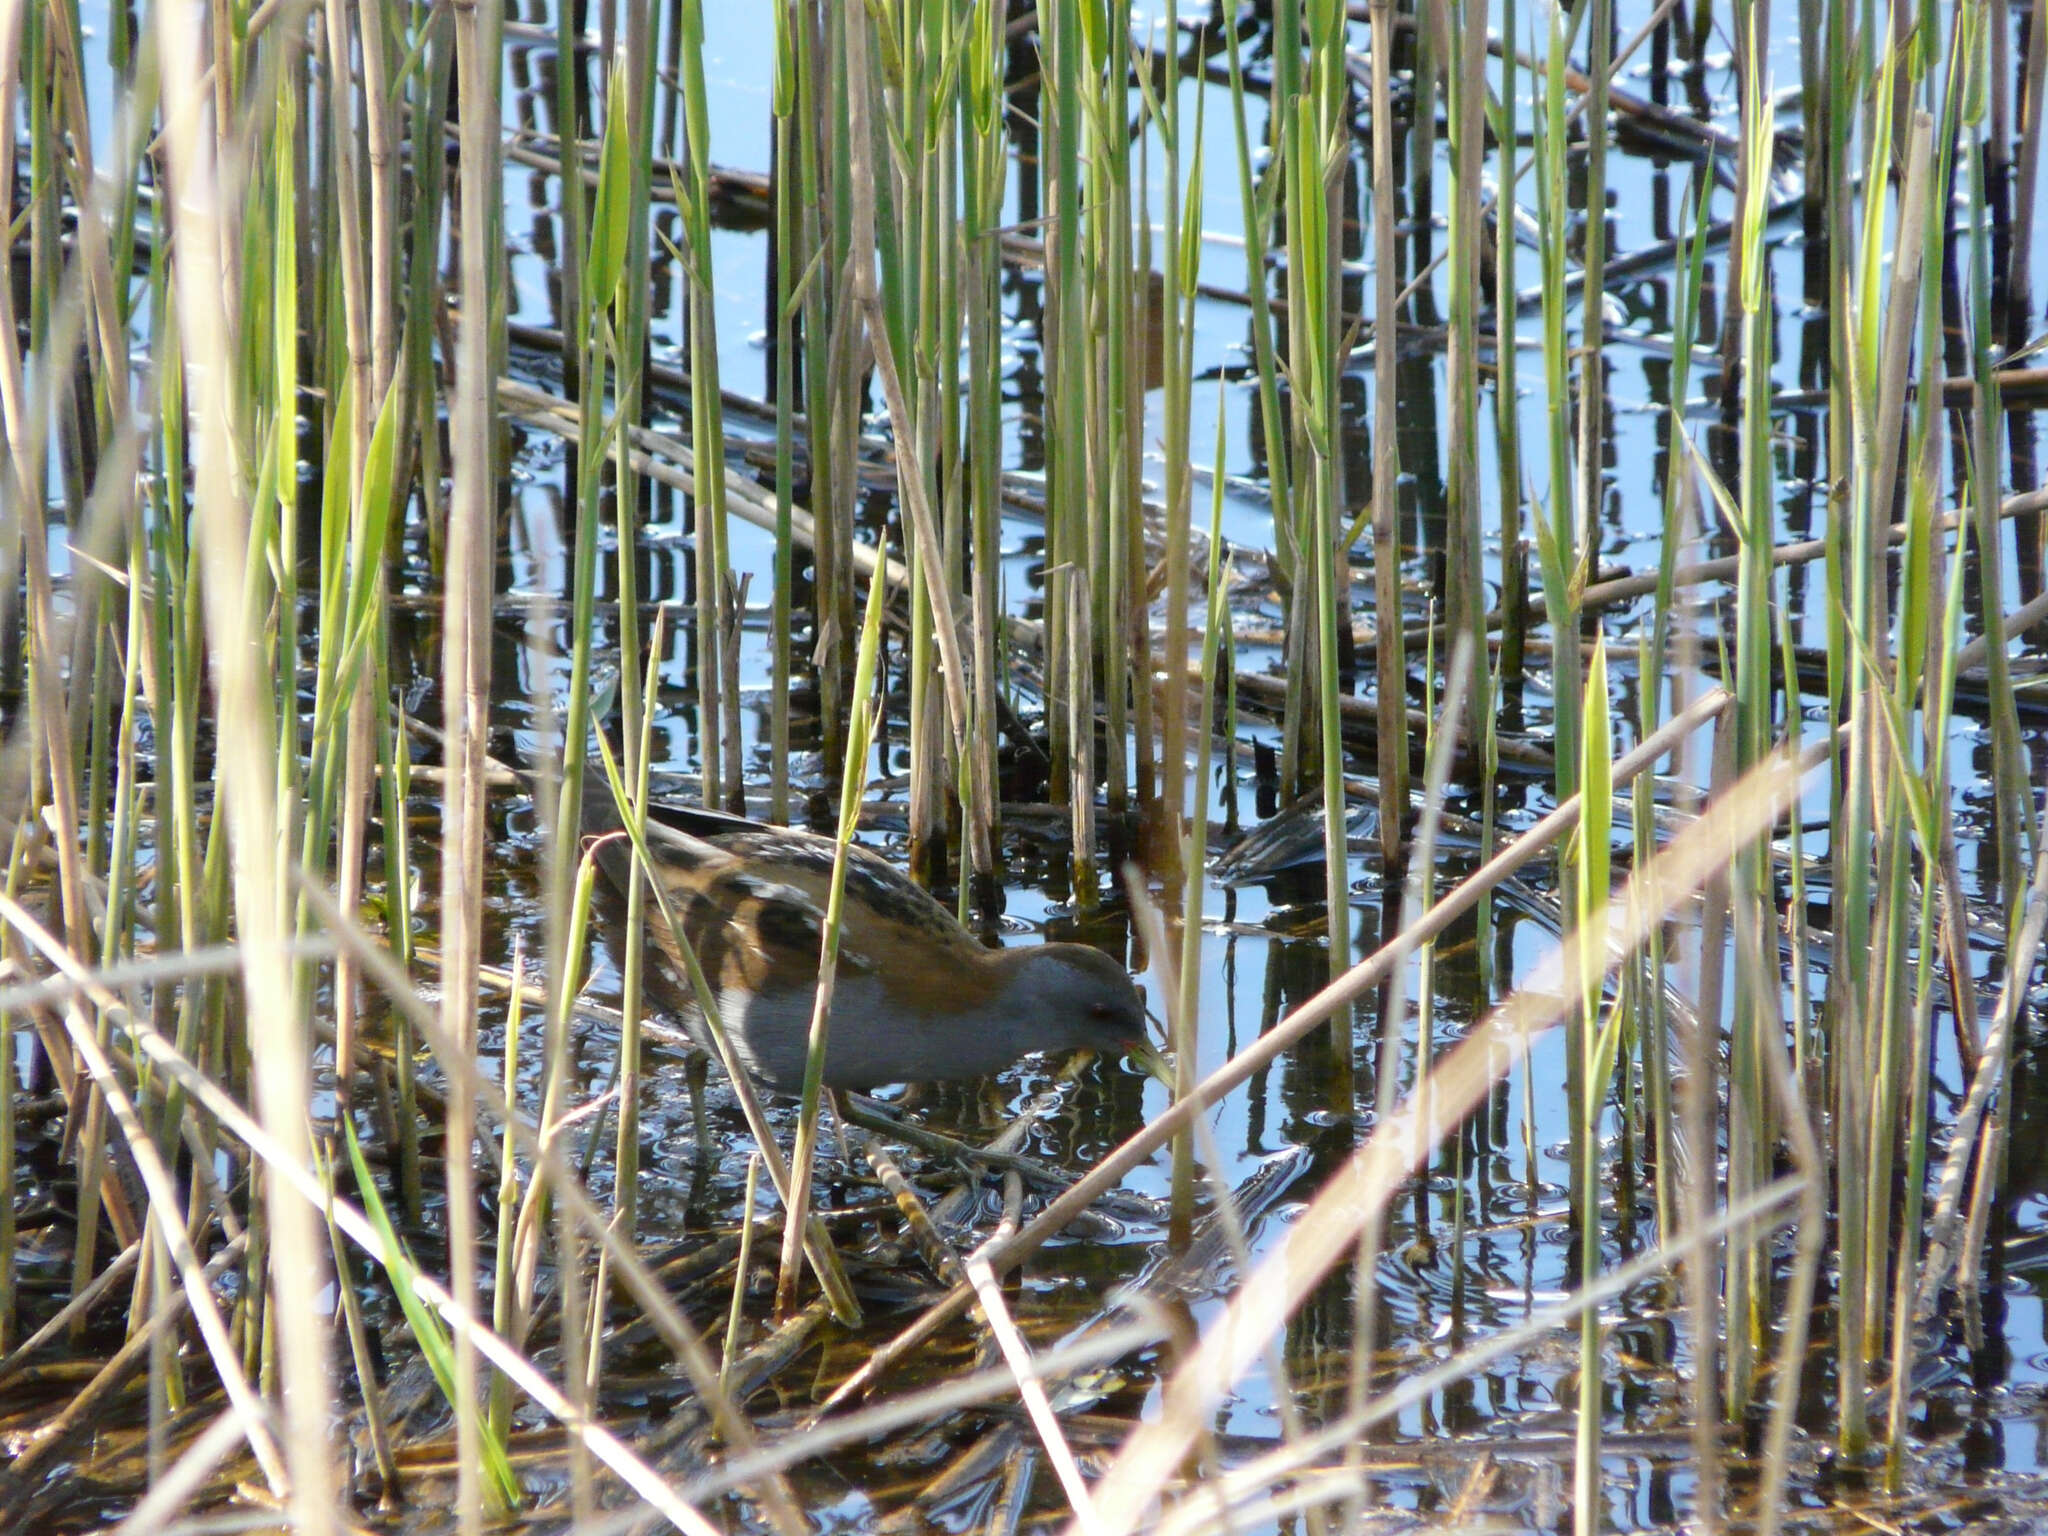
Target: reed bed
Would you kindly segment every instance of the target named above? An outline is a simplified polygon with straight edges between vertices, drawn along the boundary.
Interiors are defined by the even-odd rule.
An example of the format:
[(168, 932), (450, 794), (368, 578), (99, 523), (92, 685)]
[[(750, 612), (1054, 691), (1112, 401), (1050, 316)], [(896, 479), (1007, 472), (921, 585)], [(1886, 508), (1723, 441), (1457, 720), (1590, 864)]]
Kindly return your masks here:
[[(1662, 4), (1297, 0), (1119, 10), (1094, 0), (567, 4), (0, 0), (1, 295), (0, 887), (0, 1527), (810, 1530), (852, 1488), (870, 1530), (961, 1518), (992, 1531), (1366, 1530), (1426, 1506), (1451, 1526), (1539, 1503), (1544, 1529), (1903, 1524), (1925, 1507), (1943, 1358), (1996, 1385), (2047, 927), (2033, 241), (2048, 30), (2027, 6)], [(822, 1086), (848, 849), (876, 834), (991, 937), (1009, 900), (1145, 970), (1174, 1060), (1170, 1091), (1105, 1061), (1011, 1079), (999, 1134), (975, 1097), (841, 1103)], [(646, 822), (676, 787), (705, 806), (830, 826), (839, 846), (801, 1102), (763, 1102), (658, 883), (608, 899), (579, 829), (602, 795), (646, 861)], [(1237, 955), (1255, 931), (1274, 959), (1254, 1027), (1240, 1027)], [(1575, 1425), (1473, 1394), (1503, 1360)], [(695, 1003), (715, 1040), (708, 1105), (672, 1014)], [(1656, 375), (1654, 428), (1629, 436), (1620, 380)], [(1566, 1238), (1557, 1294), (1537, 1300), (1543, 1232)], [(1627, 1493), (1638, 1462), (1680, 1492), (1649, 1512)], [(684, 979), (658, 972), (651, 932), (689, 956)]]

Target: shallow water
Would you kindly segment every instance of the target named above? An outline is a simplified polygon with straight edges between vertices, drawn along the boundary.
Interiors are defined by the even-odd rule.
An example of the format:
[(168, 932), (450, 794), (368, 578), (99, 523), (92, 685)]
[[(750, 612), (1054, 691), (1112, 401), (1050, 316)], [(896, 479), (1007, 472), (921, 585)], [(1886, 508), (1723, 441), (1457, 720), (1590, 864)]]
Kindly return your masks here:
[[(2029, 1035), (2019, 1058), (2002, 1280), (1986, 1299), (1987, 1343), (1929, 1360), (1904, 1496), (1830, 1468), (1828, 1328), (1808, 1365), (1789, 1525), (1806, 1531), (2039, 1529), (2048, 1518), (2048, 1169), (2040, 1161), (2048, 1110), (2048, 1045)], [(1574, 1286), (1578, 1260), (1568, 1221), (1563, 1039), (1541, 1040), (1388, 1213), (1376, 1279), (1374, 1379), (1385, 1386), (1525, 1317)], [(1372, 1524), (1568, 1530), (1577, 1337), (1560, 1332), (1414, 1409), (1374, 1436)], [(1382, 1020), (1378, 1000), (1350, 1014), (1357, 1091), (1351, 1119), (1333, 1111), (1334, 1055), (1319, 1033), (1214, 1110), (1211, 1179), (1255, 1198), (1246, 1234), (1253, 1260), (1272, 1253), (1302, 1205), (1369, 1127)], [(1693, 1363), (1677, 1285), (1658, 1279), (1606, 1309), (1604, 1517), (1614, 1530), (1671, 1529), (1689, 1513), (1693, 1477), (1684, 1378)], [(1167, 1242), (1165, 1153), (1126, 1180), (1127, 1199), (1030, 1260), (1010, 1298), (1027, 1338), (1046, 1347), (1095, 1320), (1120, 1285), (1169, 1294), (1197, 1330), (1218, 1316), (1244, 1267), (1220, 1242), (1177, 1266)], [(1204, 892), (1198, 1074), (1216, 1067), (1327, 980), (1320, 871), (1308, 865)], [(1610, 289), (1602, 565), (1654, 568), (1670, 450), (1668, 262)], [(926, 1485), (968, 1449), (1029, 1441), (1013, 1416), (970, 1414), (841, 1453), (797, 1473), (799, 1497), (824, 1530), (980, 1529), (999, 1502), (1000, 1457), (936, 1502)], [(920, 1094), (913, 1109), (930, 1127), (983, 1143), (1028, 1099), (1049, 1106), (1022, 1150), (1056, 1169), (1080, 1171), (1166, 1105), (1163, 1089), (1124, 1065), (1099, 1061), (1062, 1083), (1055, 1063), (1029, 1061), (986, 1085)], [(740, 1219), (748, 1141), (728, 1096), (714, 1088), (709, 1134), (693, 1122), (675, 1052), (657, 1047), (642, 1112), (641, 1237), (651, 1245), (699, 1246)], [(1488, 955), (1464, 924), (1404, 978), (1398, 1070), (1405, 1083), (1553, 949), (1559, 920), (1541, 865), (1503, 893)], [(857, 1335), (823, 1328), (805, 1357), (751, 1404), (765, 1426), (795, 1421), (940, 1288), (901, 1252), (885, 1209), (841, 1229), (871, 1314)], [(1197, 304), (1193, 443), (1208, 445), (1224, 415), (1227, 537), (1255, 550), (1271, 540), (1243, 307), (1209, 298)], [(1010, 943), (1082, 936), (1144, 967), (1116, 889), (1075, 900), (1061, 843), (1013, 825), (1004, 844), (1003, 928)], [(1427, 617), (1444, 521), (1442, 353), (1416, 348), (1401, 361), (1404, 579), (1411, 620)], [(560, 441), (515, 429), (511, 555), (497, 574), (500, 594), (551, 597), (567, 592), (573, 487)], [(710, 151), (718, 163), (757, 172), (768, 166), (772, 33), (754, 7), (710, 7), (706, 65), (722, 101)], [(731, 226), (713, 236), (724, 386), (767, 399), (768, 234)], [(1282, 1345), (1293, 1405), (1308, 1422), (1342, 1409), (1354, 1343), (1350, 1280), (1340, 1274), (1294, 1320)], [(539, 747), (533, 697), (565, 686), (567, 639), (557, 607), (530, 628), (503, 611), (495, 635), (496, 721), (523, 759)], [(489, 958), (540, 949), (539, 838), (530, 804), (512, 797), (494, 805)], [(1621, 256), (1672, 236), (1689, 171), (1623, 132), (1608, 159), (1611, 253)], [(506, 205), (514, 322), (554, 325), (555, 183), (549, 174), (510, 167)], [(1778, 389), (1807, 388), (1826, 349), (1825, 311), (1805, 301), (1809, 248), (1795, 210), (1773, 225)], [(1006, 276), (1006, 469), (1037, 470), (1037, 273)], [(731, 560), (755, 579), (741, 657), (750, 780), (758, 789), (767, 767), (769, 537), (734, 521)], [(1068, 1419), (1077, 1448), (1099, 1465), (1126, 1421), (1156, 1411), (1160, 1351), (1122, 1357)], [(1790, 405), (1775, 414), (1782, 539), (1818, 531), (1823, 408)], [(676, 494), (650, 487), (638, 587), (649, 600), (682, 603), (693, 591), (687, 509)], [(655, 763), (686, 794), (696, 755), (689, 641), (672, 632), (655, 722)], [(1213, 1422), (1221, 1462), (1246, 1461), (1283, 1435), (1280, 1383), (1254, 1372)], [(608, 1417), (653, 1428), (682, 1398), (653, 1349), (622, 1344), (605, 1405)], [(507, 128), (553, 131), (552, 47), (515, 39), (506, 48)], [(1206, 785), (1217, 849), (1263, 814), (1251, 745), (1278, 739), (1270, 724), (1246, 720), (1235, 774)], [(1351, 958), (1369, 954), (1399, 919), (1368, 837), (1353, 838)], [(1241, 225), (1227, 90), (1208, 90), (1206, 222), (1226, 231)], [(1043, 527), (1016, 515), (1004, 525), (1005, 593), (1018, 614), (1035, 614), (1043, 587)], [(1610, 1187), (1603, 1263), (1617, 1265), (1654, 1239), (1649, 1193)], [(1237, 608), (1240, 670), (1277, 668), (1279, 606), (1255, 585)], [(957, 1326), (884, 1382), (884, 1394), (951, 1377), (971, 1365), (974, 1335)], [(682, 274), (657, 250), (654, 357), (684, 361)], [(1955, 806), (1966, 882), (1978, 880), (1986, 785), (1960, 768)], [(1633, 631), (1649, 606), (1609, 612), (1619, 716), (1634, 716)], [(1364, 484), (1373, 390), (1369, 360), (1346, 373), (1355, 484)], [(1787, 583), (1799, 643), (1823, 644), (1820, 568), (1794, 567)], [(1543, 775), (1503, 775), (1502, 826), (1513, 832), (1549, 806)], [(613, 1025), (586, 1019), (577, 1038), (586, 1091), (602, 1092), (614, 1051)], [(1935, 1123), (1963, 1097), (1952, 1024), (1936, 1019)], [(1733, 438), (1700, 399), (1678, 403), (1711, 462), (1732, 479)], [(1696, 90), (1732, 128), (1734, 93), (1725, 53), (1696, 82), (1669, 82), (1674, 106)], [(439, 1532), (449, 1516), (430, 1469), (392, 1527)], [(1777, 6), (1770, 60), (1779, 81), (1798, 80), (1797, 7)], [(436, 663), (424, 622), (396, 686), (428, 702)], [(1204, 282), (1244, 287), (1242, 248), (1217, 239), (1204, 246)], [(1545, 742), (1548, 675), (1532, 670), (1520, 691), (1524, 735)], [(822, 1196), (833, 1207), (875, 1200), (865, 1172), (833, 1165)], [(1744, 1511), (1753, 1423), (1727, 1432), (1735, 1512)], [(1988, 773), (1989, 733), (1958, 715), (1958, 762)], [(963, 1226), (986, 1232), (1001, 1208), (997, 1181), (975, 1183)], [(1435, 877), (1441, 890), (1476, 865), (1471, 843), (1447, 836)], [(1491, 402), (1483, 413), (1479, 485), (1497, 529)], [(1806, 855), (1826, 859), (1826, 795), (1816, 787), (1807, 801)], [(546, 353), (514, 347), (511, 372), (550, 388), (560, 380)], [(66, 1522), (82, 1528), (103, 1513), (88, 1469)], [(1062, 1506), (1042, 1467), (1027, 1518), (1041, 1524)], [(2022, 718), (2038, 782), (2048, 747), (2039, 707)], [(1524, 386), (1524, 442), (1533, 443), (1552, 404)], [(958, 1180), (938, 1159), (903, 1159), (930, 1191)], [(1147, 476), (1160, 476), (1158, 392), (1149, 397)], [(1707, 255), (1708, 317), (1719, 317), (1723, 251)], [(683, 435), (676, 397), (656, 395), (653, 425)], [(699, 1322), (715, 1327), (723, 1297), (685, 1291)], [(486, 1068), (497, 1069), (505, 1015), (486, 1016)], [(1643, 54), (1617, 83), (1657, 97)], [(798, 754), (798, 784), (829, 792), (813, 757)], [(1987, 938), (1972, 955), (1995, 979), (2003, 946)], [(1668, 771), (1697, 786), (1706, 766), (1696, 751)], [(136, 1449), (111, 1432), (100, 1453), (110, 1469)], [(616, 1002), (616, 970), (600, 965), (594, 1002)], [(1630, 37), (1652, 7), (1624, 4), (1619, 31)], [(734, 414), (727, 430), (766, 442), (763, 424)], [(890, 772), (906, 768), (898, 698)], [(2008, 592), (2032, 595), (2009, 545)], [(424, 584), (424, 545), (415, 532), (409, 571)], [(557, 1457), (534, 1466), (533, 1487), (561, 1474)], [(1488, 547), (1489, 598), (1498, 597), (1499, 548)], [(899, 855), (904, 841), (880, 827), (871, 843)], [(610, 1167), (598, 1157), (591, 1187), (606, 1196)], [(1824, 863), (1808, 889), (1822, 911)]]
[[(1561, 1038), (1539, 1044), (1391, 1212), (1379, 1268), (1376, 1373), (1386, 1383), (1523, 1317), (1573, 1284)], [(1851, 1506), (1925, 1529), (1984, 1527), (2001, 1508), (2016, 1530), (2043, 1513), (2042, 1412), (2048, 1388), (2046, 1197), (2023, 1129), (2042, 1117), (2040, 1046), (2020, 1063), (2007, 1264), (1986, 1316), (1994, 1338), (1965, 1365), (1934, 1363), (1914, 1421), (1919, 1451), (1903, 1502), (1826, 1473), (1828, 1367), (1823, 1346), (1809, 1366), (1792, 1522), (1801, 1529), (1863, 1529)], [(1393, 1456), (1376, 1472), (1386, 1517), (1442, 1515), (1488, 1452), (1497, 1478), (1478, 1504), (1494, 1529), (1568, 1526), (1576, 1339), (1561, 1333), (1406, 1415), (1382, 1437)], [(1615, 1529), (1654, 1529), (1684, 1517), (1692, 1484), (1683, 1379), (1692, 1362), (1675, 1283), (1659, 1280), (1607, 1310), (1605, 1516)], [(1230, 887), (1211, 882), (1204, 899), (1199, 1071), (1207, 1073), (1325, 979), (1320, 873), (1311, 865)], [(1610, 287), (1602, 568), (1655, 569), (1670, 448), (1669, 261)], [(1281, 1160), (1287, 1186), (1248, 1232), (1254, 1257), (1271, 1252), (1298, 1206), (1353, 1145), (1354, 1129), (1331, 1112), (1332, 1058), (1314, 1042), (1294, 1050), (1211, 1114), (1221, 1183), (1242, 1187)], [(1432, 1053), (1440, 1053), (1554, 946), (1559, 920), (1539, 867), (1505, 895), (1485, 967), (1466, 925), (1438, 948), (1427, 987), (1410, 967), (1400, 1050), (1403, 1081), (1415, 1071), (1423, 1002)], [(1271, 543), (1244, 307), (1205, 297), (1197, 306), (1191, 443), (1212, 444), (1218, 408), (1225, 416), (1226, 537), (1255, 550)], [(1411, 620), (1427, 617), (1443, 524), (1445, 415), (1442, 351), (1414, 348), (1401, 361), (1404, 581)], [(1163, 1225), (1130, 1219), (1047, 1249), (1027, 1267), (1016, 1304), (1032, 1334), (1063, 1335), (1160, 1258)], [(738, 1198), (744, 1138), (730, 1117), (707, 1185), (671, 1078), (649, 1096), (647, 1234)], [(755, 171), (767, 165), (771, 37), (731, 7), (711, 17), (706, 64), (727, 104), (713, 127), (713, 160)], [(765, 332), (768, 234), (731, 227), (715, 236), (721, 363), (726, 388), (766, 399), (773, 373)], [(1166, 1103), (1159, 1086), (1102, 1063), (1064, 1093), (1030, 1150), (1054, 1165), (1080, 1168)], [(1623, 128), (1608, 157), (1610, 260), (1673, 236), (1690, 170)], [(856, 1460), (838, 1456), (809, 1488), (829, 1525), (872, 1530), (949, 1452), (902, 1437)], [(1811, 251), (1795, 205), (1772, 225), (1777, 388), (1810, 387), (1825, 360), (1825, 309), (1803, 300)], [(1310, 1420), (1341, 1402), (1353, 1335), (1348, 1283), (1332, 1282), (1291, 1327), (1284, 1347), (1296, 1401)], [(1037, 469), (1036, 272), (1006, 277), (1006, 469)], [(1003, 917), (1012, 942), (1070, 935), (1076, 912), (1058, 853), (1011, 833)], [(1782, 539), (1818, 533), (1823, 408), (1791, 405), (1774, 414)], [(742, 653), (751, 764), (765, 764), (767, 539), (734, 524), (734, 566), (755, 571), (756, 607)], [(934, 1127), (986, 1140), (996, 1099), (1013, 1106), (1046, 1084), (1047, 1066), (1027, 1062), (982, 1095), (953, 1090), (925, 1098), (919, 1110)], [(536, 178), (533, 201), (513, 215), (513, 273), (529, 319), (545, 325), (551, 192)], [(1241, 227), (1228, 90), (1189, 84), (1208, 93), (1206, 225)], [(1737, 126), (1726, 43), (1697, 80), (1655, 80), (1641, 52), (1616, 83), (1642, 97), (1711, 103), (1717, 127)], [(683, 508), (656, 493), (641, 590), (677, 599), (691, 589)], [(1282, 1432), (1273, 1381), (1253, 1374), (1214, 1425), (1232, 1462)], [(1370, 953), (1397, 918), (1369, 837), (1353, 837), (1353, 958)], [(1043, 580), (1042, 528), (1019, 516), (1005, 523), (1005, 589), (1014, 611), (1035, 615)], [(561, 526), (560, 448), (528, 442), (515, 507), (538, 531)], [(687, 774), (694, 765), (688, 670), (679, 644), (657, 726), (657, 765)], [(1242, 671), (1278, 667), (1278, 605), (1255, 584), (1235, 609)], [(1646, 1189), (1609, 1190), (1605, 1264), (1639, 1253), (1655, 1229)], [(1734, 442), (1704, 398), (1718, 367), (1703, 351), (1684, 412), (1711, 464), (1732, 481)], [(1248, 751), (1209, 787), (1212, 824), (1258, 819), (1261, 798)], [(1354, 484), (1367, 480), (1372, 365), (1360, 357), (1346, 374)], [(1824, 644), (1820, 567), (1792, 568), (1786, 585), (1799, 644)], [(657, 260), (656, 356), (682, 360), (680, 274)], [(1618, 717), (1634, 716), (1633, 636), (1649, 605), (1612, 612)], [(1353, 1009), (1358, 1125), (1367, 1125), (1380, 1019), (1376, 1005)], [(1189, 1280), (1182, 1295), (1197, 1327), (1217, 1314), (1239, 1275), (1227, 1256)], [(1503, 776), (1502, 824), (1511, 831), (1549, 806), (1544, 775)], [(1827, 804), (1818, 780), (1806, 803), (1811, 902), (1824, 911)], [(1155, 1405), (1150, 1360), (1134, 1360), (1100, 1412), (1139, 1416)], [(1798, 81), (1797, 8), (1776, 6), (1769, 66), (1782, 84)], [(1954, 1111), (1964, 1087), (1946, 1021), (1937, 1021), (1936, 1115)], [(1241, 246), (1213, 238), (1204, 247), (1202, 280), (1235, 289), (1247, 282)], [(1483, 402), (1479, 477), (1486, 528), (1498, 527), (1491, 401)], [(1086, 935), (1138, 963), (1113, 889)], [(1528, 739), (1545, 739), (1548, 675), (1532, 668), (1520, 693)], [(1985, 826), (1984, 783), (1960, 771), (1955, 809), (1964, 837)], [(559, 592), (567, 573), (558, 554), (508, 572), (519, 587)], [(1964, 713), (1955, 724), (1959, 762), (1987, 769), (1988, 734)], [(1524, 351), (1524, 444), (1535, 444), (1550, 404), (1527, 383), (1538, 371)], [(1441, 889), (1474, 867), (1472, 848), (1447, 837), (1436, 879)], [(952, 1350), (900, 1372), (897, 1389), (944, 1377), (959, 1366)], [(1704, 311), (1717, 324), (1726, 250), (1708, 251)], [(1157, 493), (1161, 431), (1158, 392), (1149, 396), (1147, 475)], [(1164, 1153), (1125, 1187), (1161, 1199), (1168, 1181)], [(976, 1524), (992, 1488), (971, 1484), (948, 1528)], [(546, 126), (550, 101), (521, 92), (508, 115)], [(851, 1344), (827, 1347), (819, 1387), (843, 1371)], [(1370, 249), (1352, 267), (1352, 302), (1369, 295)], [(1706, 765), (1696, 750), (1668, 772), (1699, 785)], [(1619, 35), (1630, 37), (1652, 8), (1621, 5)], [(2048, 747), (2038, 712), (2025, 721), (2036, 765)], [(1995, 977), (2002, 945), (1983, 942), (1974, 963)], [(1242, 742), (1276, 741), (1270, 725), (1246, 721)], [(1499, 548), (1488, 545), (1489, 598), (1498, 598)], [(1743, 1436), (1730, 1431), (1739, 1512)], [(1718, 533), (1691, 559), (1734, 551)], [(1027, 218), (1014, 175), (1007, 217)], [(728, 431), (765, 434), (759, 425), (729, 418)], [(2009, 562), (2008, 591), (2032, 592)], [(1533, 310), (1518, 331), (1534, 347)]]

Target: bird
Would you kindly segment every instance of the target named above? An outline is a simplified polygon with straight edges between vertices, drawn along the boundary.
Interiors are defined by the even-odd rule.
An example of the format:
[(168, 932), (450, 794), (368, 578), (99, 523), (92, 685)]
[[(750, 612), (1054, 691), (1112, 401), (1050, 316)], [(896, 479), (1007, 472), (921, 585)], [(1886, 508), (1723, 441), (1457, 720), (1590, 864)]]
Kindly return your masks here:
[[(1148, 1037), (1145, 1002), (1127, 970), (1107, 953), (1075, 942), (991, 949), (977, 940), (935, 899), (879, 855), (854, 843), (848, 848), (841, 928), (823, 1076), (827, 1088), (865, 1091), (884, 1084), (969, 1079), (996, 1073), (1027, 1054), (1081, 1049), (1132, 1055), (1157, 1077), (1162, 1067)], [(820, 948), (837, 843), (831, 838), (712, 810), (664, 803), (649, 809), (644, 838), (675, 927), (654, 906), (648, 923), (688, 1034), (707, 1054), (717, 1054), (692, 992), (675, 928), (695, 952), (736, 1055), (752, 1079), (779, 1093), (801, 1092), (819, 974)], [(601, 869), (621, 893), (630, 890), (635, 860), (609, 788), (594, 774), (585, 787), (581, 830)]]

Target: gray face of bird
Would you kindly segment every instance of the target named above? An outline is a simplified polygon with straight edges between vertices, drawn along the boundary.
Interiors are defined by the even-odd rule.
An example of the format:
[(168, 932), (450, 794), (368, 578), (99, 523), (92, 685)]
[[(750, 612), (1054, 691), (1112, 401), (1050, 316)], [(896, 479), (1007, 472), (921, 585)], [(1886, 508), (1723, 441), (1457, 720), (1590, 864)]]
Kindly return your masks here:
[(1020, 952), (1020, 963), (1009, 992), (1009, 1023), (1026, 1050), (1088, 1048), (1112, 1054), (1147, 1038), (1147, 1026), (1142, 997), (1123, 967), (1104, 953), (1080, 945), (1054, 944)]

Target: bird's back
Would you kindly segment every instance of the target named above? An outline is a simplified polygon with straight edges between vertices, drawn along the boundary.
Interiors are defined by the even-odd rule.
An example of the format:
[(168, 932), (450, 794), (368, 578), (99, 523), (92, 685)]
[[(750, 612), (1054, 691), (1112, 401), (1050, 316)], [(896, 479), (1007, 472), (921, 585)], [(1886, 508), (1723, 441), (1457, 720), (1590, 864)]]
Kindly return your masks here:
[[(649, 852), (676, 919), (714, 987), (738, 986), (764, 991), (815, 986), (824, 918), (829, 906), (835, 840), (715, 811), (658, 802), (650, 806), (645, 832)], [(984, 949), (938, 902), (879, 856), (855, 844), (849, 848), (840, 942), (840, 967), (856, 972), (968, 962)], [(617, 889), (630, 890), (633, 857), (607, 787), (597, 783), (598, 796), (586, 792), (583, 821), (586, 836), (599, 836), (598, 862)], [(654, 937), (681, 972), (682, 958), (660, 913), (649, 913)]]

